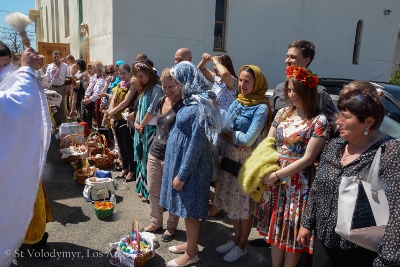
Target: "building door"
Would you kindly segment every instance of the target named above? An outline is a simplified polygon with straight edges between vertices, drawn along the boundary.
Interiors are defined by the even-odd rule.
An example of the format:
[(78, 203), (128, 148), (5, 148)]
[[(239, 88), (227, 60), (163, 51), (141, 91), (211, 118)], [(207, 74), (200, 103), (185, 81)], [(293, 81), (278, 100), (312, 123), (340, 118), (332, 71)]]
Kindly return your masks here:
[(38, 42), (38, 50), (39, 54), (44, 55), (46, 58), (46, 64), (49, 64), (53, 62), (52, 53), (54, 51), (60, 51), (62, 55), (63, 58), (68, 55), (70, 54), (70, 44), (68, 43), (52, 43)]

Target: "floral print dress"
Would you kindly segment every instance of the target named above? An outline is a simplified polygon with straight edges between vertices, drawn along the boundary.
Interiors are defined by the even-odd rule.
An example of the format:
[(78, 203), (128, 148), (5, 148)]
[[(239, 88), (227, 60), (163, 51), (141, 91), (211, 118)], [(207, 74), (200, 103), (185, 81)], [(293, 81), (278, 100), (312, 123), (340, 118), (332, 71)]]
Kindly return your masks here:
[[(306, 251), (312, 254), (314, 235), (307, 247), (302, 247), (296, 240), (300, 225), (301, 216), (305, 208), (307, 197), (312, 181), (315, 176), (315, 167), (312, 165), (299, 172), (287, 177), (281, 177), (279, 185), (276, 189), (267, 188), (263, 195), (257, 214), (257, 228), (260, 234), (267, 237), (267, 243), (272, 243), (287, 251), (298, 253)], [(307, 144), (312, 137), (318, 138), (327, 137), (329, 133), (329, 126), (325, 115), (320, 115), (315, 118), (311, 122), (303, 120), (295, 120), (289, 117), (284, 119), (284, 114), (290, 108), (285, 108), (278, 111), (278, 112), (271, 126), (277, 129), (275, 135), (280, 167), (283, 169), (300, 158), (305, 154)]]

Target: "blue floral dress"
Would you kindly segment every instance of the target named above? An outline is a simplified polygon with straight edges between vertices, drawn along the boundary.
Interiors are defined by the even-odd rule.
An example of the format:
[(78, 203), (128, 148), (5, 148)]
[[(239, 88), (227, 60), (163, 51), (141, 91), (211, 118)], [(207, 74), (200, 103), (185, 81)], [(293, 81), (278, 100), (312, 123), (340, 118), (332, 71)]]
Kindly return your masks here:
[[(266, 236), (268, 243), (272, 243), (287, 251), (298, 253), (305, 251), (312, 253), (314, 236), (310, 241), (309, 247), (302, 247), (296, 240), (300, 225), (301, 217), (305, 208), (307, 197), (312, 181), (315, 176), (315, 167), (312, 165), (299, 172), (287, 177), (281, 177), (279, 186), (275, 189), (269, 188), (265, 191), (257, 213), (257, 228), (260, 234)], [(280, 159), (279, 162), (282, 169), (304, 156), (308, 142), (313, 137), (318, 138), (327, 137), (329, 133), (329, 126), (325, 115), (319, 115), (310, 122), (303, 120), (294, 120), (290, 118), (284, 118), (284, 114), (290, 108), (285, 108), (279, 110), (272, 124), (277, 130), (275, 135), (278, 154)]]
[[(206, 218), (208, 210), (208, 200), (210, 180), (212, 175), (212, 166), (211, 147), (203, 126), (200, 125), (198, 117), (199, 115), (199, 109), (198, 105), (184, 105), (176, 116), (176, 122), (170, 133), (168, 138), (165, 156), (160, 199), (160, 205), (173, 214), (177, 215), (184, 218)], [(185, 181), (181, 191), (176, 190), (171, 186), (176, 175), (180, 181)]]

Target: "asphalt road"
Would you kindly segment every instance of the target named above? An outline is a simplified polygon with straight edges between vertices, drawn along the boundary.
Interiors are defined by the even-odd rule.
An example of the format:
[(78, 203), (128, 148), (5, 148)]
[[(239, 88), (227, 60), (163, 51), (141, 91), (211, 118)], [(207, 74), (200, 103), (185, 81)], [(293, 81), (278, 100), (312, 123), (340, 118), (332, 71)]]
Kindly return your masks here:
[[(47, 224), (46, 230), (49, 234), (48, 244), (54, 252), (51, 258), (44, 260), (38, 258), (39, 255), (23, 245), (17, 256), (18, 267), (44, 266), (70, 267), (79, 266), (109, 266), (110, 248), (109, 243), (116, 242), (130, 229), (133, 217), (138, 220), (140, 227), (146, 227), (149, 223), (149, 205), (140, 201), (134, 190), (135, 182), (128, 183), (131, 189), (127, 191), (116, 191), (117, 200), (116, 211), (109, 220), (100, 220), (95, 216), (92, 203), (84, 201), (82, 194), (84, 186), (76, 183), (73, 179), (73, 171), (70, 165), (62, 161), (57, 151), (57, 140), (53, 137), (50, 147), (43, 177), (46, 190), (49, 199), (54, 221)], [(229, 218), (222, 216), (216, 219), (206, 219), (202, 221), (199, 239), (199, 262), (192, 266), (205, 266), (209, 267), (238, 266), (266, 267), (271, 266), (270, 255), (270, 248), (248, 247), (248, 254), (240, 259), (235, 263), (228, 263), (223, 260), (223, 255), (218, 254), (214, 249), (219, 245), (224, 243), (233, 237), (233, 227)], [(175, 240), (165, 243), (161, 241), (162, 231), (155, 234), (160, 245), (156, 250), (156, 255), (147, 262), (146, 266), (166, 266), (167, 262), (177, 257), (168, 251), (168, 247), (185, 241), (184, 221), (180, 220)], [(249, 240), (259, 238), (258, 234), (253, 227)], [(167, 213), (164, 213), (164, 228), (166, 223)], [(113, 173), (114, 177), (118, 173)]]

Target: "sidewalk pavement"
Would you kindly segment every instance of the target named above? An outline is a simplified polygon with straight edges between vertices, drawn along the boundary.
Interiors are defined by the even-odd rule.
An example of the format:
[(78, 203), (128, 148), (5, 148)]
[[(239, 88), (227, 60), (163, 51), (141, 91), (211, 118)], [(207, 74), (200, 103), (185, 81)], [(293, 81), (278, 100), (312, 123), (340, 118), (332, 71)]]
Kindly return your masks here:
[[(23, 245), (17, 255), (18, 267), (25, 267), (39, 266), (43, 267), (106, 266), (113, 266), (108, 262), (110, 249), (109, 243), (119, 241), (120, 237), (126, 234), (131, 227), (132, 219), (137, 218), (140, 228), (149, 225), (149, 205), (140, 201), (135, 192), (135, 182), (126, 183), (131, 189), (127, 191), (116, 190), (116, 196), (117, 200), (116, 211), (110, 219), (102, 221), (95, 216), (92, 203), (84, 201), (82, 194), (84, 186), (76, 183), (73, 179), (73, 171), (70, 165), (63, 162), (58, 154), (57, 148), (58, 143), (54, 136), (51, 143), (43, 176), (45, 187), (50, 204), (54, 221), (47, 224), (46, 230), (49, 234), (48, 244), (54, 252), (54, 257), (44, 260), (38, 258), (38, 254), (34, 253)], [(216, 253), (215, 248), (233, 238), (233, 227), (230, 219), (225, 216), (214, 219), (202, 219), (199, 240), (199, 262), (192, 266), (216, 267), (233, 266), (266, 267), (271, 266), (270, 248), (263, 248), (248, 246), (248, 254), (234, 263), (228, 263), (223, 260), (223, 255)], [(179, 223), (178, 230), (174, 240), (168, 243), (161, 242), (162, 231), (155, 233), (160, 246), (156, 249), (156, 255), (147, 262), (146, 266), (166, 266), (167, 262), (178, 256), (168, 251), (168, 247), (186, 241), (184, 221), (182, 218)], [(260, 237), (253, 227), (249, 240)], [(164, 227), (166, 227), (167, 213), (164, 213)], [(113, 173), (114, 178), (119, 173)]]

